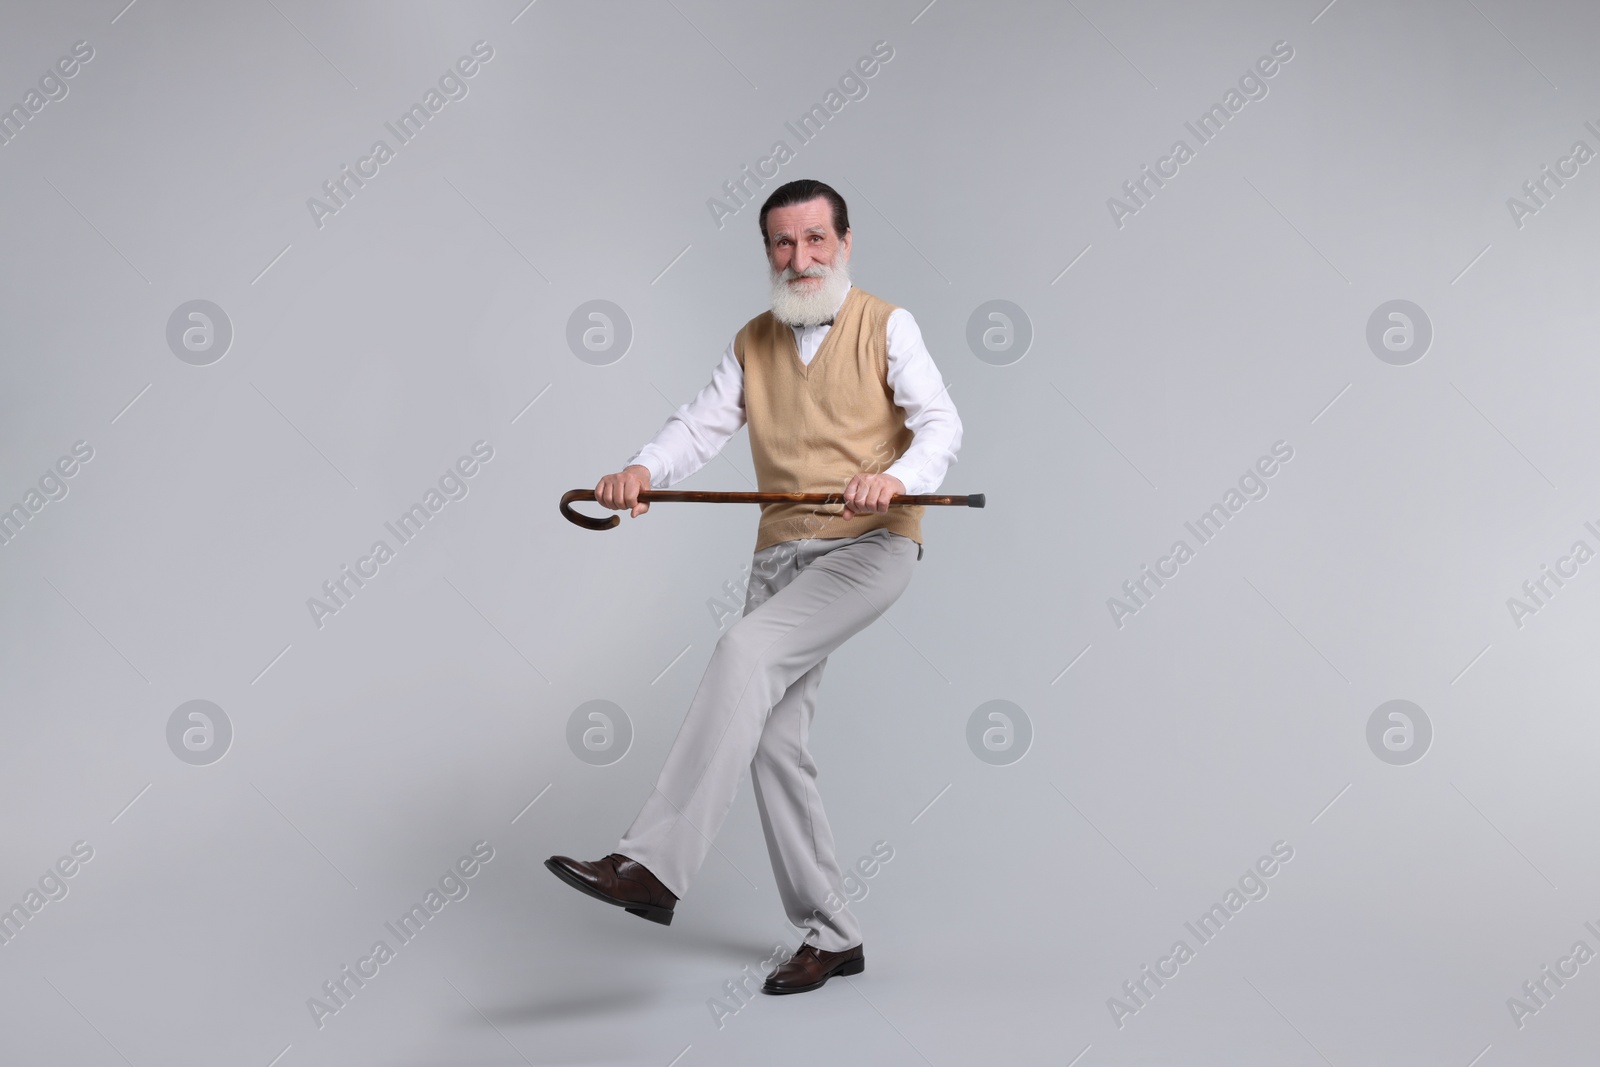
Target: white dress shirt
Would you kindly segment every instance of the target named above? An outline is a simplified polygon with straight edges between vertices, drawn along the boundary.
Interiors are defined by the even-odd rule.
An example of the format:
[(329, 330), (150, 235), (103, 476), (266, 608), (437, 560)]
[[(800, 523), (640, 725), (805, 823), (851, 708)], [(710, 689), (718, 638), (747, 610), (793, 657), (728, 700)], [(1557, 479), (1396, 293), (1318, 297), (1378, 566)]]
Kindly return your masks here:
[[(907, 496), (935, 492), (960, 448), (963, 428), (942, 378), (923, 342), (919, 327), (909, 311), (898, 307), (887, 319), (887, 378), (895, 404), (905, 411), (905, 423), (914, 437), (904, 453), (883, 472), (903, 482)], [(651, 489), (665, 489), (689, 477), (707, 463), (746, 422), (742, 371), (731, 340), (707, 385), (688, 404), (680, 405), (652, 440), (626, 463), (643, 465), (650, 471)], [(802, 362), (808, 366), (832, 326), (792, 327)]]

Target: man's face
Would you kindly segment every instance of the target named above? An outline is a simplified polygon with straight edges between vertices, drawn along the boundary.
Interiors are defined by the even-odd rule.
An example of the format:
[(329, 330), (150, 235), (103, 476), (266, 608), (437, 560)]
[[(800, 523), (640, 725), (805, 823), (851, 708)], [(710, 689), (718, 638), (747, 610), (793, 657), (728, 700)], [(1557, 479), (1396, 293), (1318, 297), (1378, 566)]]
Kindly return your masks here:
[[(819, 197), (803, 203), (772, 209), (767, 217), (769, 263), (774, 274), (790, 268), (798, 275), (817, 263), (827, 268), (848, 261), (851, 239), (848, 230), (842, 240), (834, 234), (830, 204), (825, 198)], [(797, 277), (786, 283), (793, 292), (810, 292), (821, 288), (825, 281), (823, 277)]]

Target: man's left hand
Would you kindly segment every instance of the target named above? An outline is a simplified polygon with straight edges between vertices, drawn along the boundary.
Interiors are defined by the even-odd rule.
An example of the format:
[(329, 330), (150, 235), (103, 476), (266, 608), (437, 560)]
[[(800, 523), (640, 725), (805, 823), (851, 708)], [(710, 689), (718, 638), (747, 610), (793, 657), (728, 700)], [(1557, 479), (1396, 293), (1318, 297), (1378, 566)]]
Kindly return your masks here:
[(844, 494), (845, 507), (841, 514), (842, 518), (849, 519), (860, 513), (872, 512), (887, 513), (891, 498), (897, 495), (905, 495), (905, 486), (897, 477), (881, 473), (873, 474), (857, 473), (847, 485)]

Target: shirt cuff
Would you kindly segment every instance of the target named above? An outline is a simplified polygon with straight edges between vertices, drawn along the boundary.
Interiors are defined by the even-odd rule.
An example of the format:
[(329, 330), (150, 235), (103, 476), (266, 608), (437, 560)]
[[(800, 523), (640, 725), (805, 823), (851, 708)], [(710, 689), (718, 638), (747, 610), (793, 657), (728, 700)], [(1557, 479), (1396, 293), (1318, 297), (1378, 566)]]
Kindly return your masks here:
[(650, 489), (660, 489), (665, 488), (666, 484), (665, 476), (666, 472), (665, 463), (657, 456), (648, 447), (634, 456), (625, 466), (638, 465), (644, 466), (650, 474)]
[(905, 495), (920, 495), (929, 490), (923, 488), (924, 482), (920, 472), (910, 468), (902, 462), (898, 461), (882, 472), (900, 480), (905, 487)]

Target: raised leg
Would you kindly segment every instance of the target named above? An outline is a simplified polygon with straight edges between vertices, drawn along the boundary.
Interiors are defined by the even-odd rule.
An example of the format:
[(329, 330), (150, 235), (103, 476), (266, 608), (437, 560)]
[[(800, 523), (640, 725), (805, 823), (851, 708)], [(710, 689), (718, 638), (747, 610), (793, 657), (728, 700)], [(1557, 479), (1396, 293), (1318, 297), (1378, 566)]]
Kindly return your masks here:
[(615, 851), (645, 865), (675, 896), (683, 897), (730, 809), (740, 777), (753, 760), (771, 712), (794, 683), (891, 606), (909, 584), (918, 546), (912, 539), (878, 530), (831, 546), (821, 541), (808, 542), (817, 554), (788, 583), (741, 618), (720, 639), (651, 794)]

